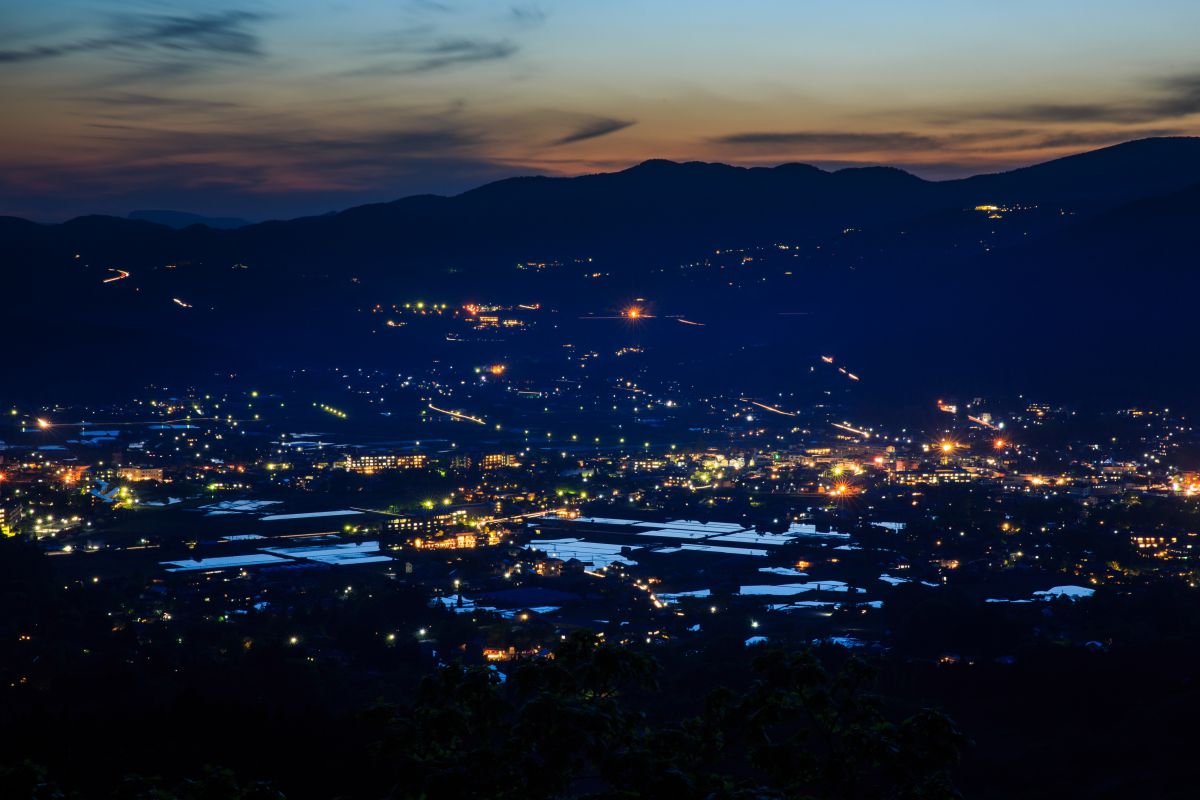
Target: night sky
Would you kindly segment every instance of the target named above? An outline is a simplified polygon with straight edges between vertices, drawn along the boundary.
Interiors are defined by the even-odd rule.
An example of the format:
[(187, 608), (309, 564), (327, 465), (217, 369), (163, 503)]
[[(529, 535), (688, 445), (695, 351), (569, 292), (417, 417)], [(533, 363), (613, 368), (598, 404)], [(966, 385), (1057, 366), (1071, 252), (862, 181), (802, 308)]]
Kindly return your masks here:
[(651, 157), (764, 165), (800, 160), (827, 167), (887, 162), (934, 178), (992, 171), (1142, 136), (1200, 133), (1200, 54), (1195, 47), (1200, 7), (1194, 0), (1055, 2), (728, 0), (549, 0), (513, 3), (478, 0), (297, 0), (156, 2), (85, 0), (5, 0), (0, 5), (0, 212), (50, 221), (81, 214), (160, 208), (261, 219), (315, 213), (422, 192), (451, 193), (515, 173), (572, 174), (618, 169)]

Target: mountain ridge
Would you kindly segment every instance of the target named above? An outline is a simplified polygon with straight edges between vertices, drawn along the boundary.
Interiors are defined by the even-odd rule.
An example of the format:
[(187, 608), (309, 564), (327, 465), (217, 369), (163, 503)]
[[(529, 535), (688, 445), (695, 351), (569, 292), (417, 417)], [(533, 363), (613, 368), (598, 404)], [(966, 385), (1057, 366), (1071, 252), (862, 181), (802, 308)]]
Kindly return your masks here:
[[(831, 170), (800, 162), (786, 162), (772, 166), (743, 166), (719, 162), (685, 161), (651, 158), (621, 170), (568, 176), (526, 175), (493, 181), (454, 195), (418, 194), (348, 208), (324, 214), (252, 222), (173, 211), (150, 211), (132, 212), (126, 218), (177, 228), (187, 227), (156, 220), (145, 215), (167, 214), (196, 219), (194, 224), (208, 225), (205, 221), (238, 222), (237, 229), (304, 220), (327, 219), (363, 209), (382, 207), (394, 208), (416, 204), (476, 197), (516, 187), (554, 187), (576, 183), (583, 185), (598, 179), (617, 180), (665, 175), (695, 177), (703, 172), (707, 178), (717, 174), (770, 179), (803, 176), (809, 179), (860, 179), (866, 177), (879, 177), (902, 182), (911, 186), (940, 187), (961, 187), (965, 192), (1014, 190), (1024, 178), (1046, 176), (1055, 180), (1093, 178), (1086, 188), (1095, 190), (1095, 181), (1104, 180), (1095, 174), (1098, 160), (1108, 161), (1107, 166), (1136, 171), (1148, 167), (1160, 167), (1163, 159), (1183, 160), (1185, 169), (1200, 176), (1200, 137), (1149, 137), (1065, 156), (1010, 170), (945, 180), (927, 180), (898, 167), (883, 165), (848, 167)], [(76, 219), (95, 217), (121, 219), (110, 215), (95, 214), (78, 217), (59, 223), (31, 223), (48, 227), (66, 224)], [(1153, 191), (1172, 185), (1168, 179), (1154, 183)]]
[[(442, 302), (543, 303), (570, 317), (610, 312), (637, 297), (657, 298), (663, 312), (710, 320), (715, 345), (743, 365), (745, 350), (772, 341), (782, 349), (766, 358), (787, 358), (801, 329), (806, 346), (845, 349), (893, 384), (949, 390), (956, 375), (983, 388), (1009, 377), (1048, 387), (1064, 363), (1098, 381), (1116, 364), (1113, 379), (1137, 391), (1180, 385), (1173, 365), (1186, 358), (1190, 299), (1200, 292), (1200, 274), (1190, 268), (1195, 217), (1200, 215), (1200, 138), (1132, 142), (1003, 174), (936, 183), (887, 167), (827, 171), (801, 164), (762, 168), (653, 161), (624, 171), (571, 178), (529, 177), (496, 182), (453, 197), (423, 195), (352, 208), (332, 215), (265, 222), (227, 231), (196, 225), (177, 230), (143, 220), (86, 215), (55, 226), (0, 218), (0, 239), (5, 249), (0, 310), (19, 328), (45, 331), (44, 319), (57, 320), (53, 341), (33, 341), (21, 353), (23, 369), (38, 375), (72, 357), (78, 341), (95, 337), (136, 339), (145, 349), (148, 371), (157, 359), (207, 365), (218, 352), (229, 364), (251, 356), (276, 364), (314, 365), (349, 353), (371, 364), (400, 358), (386, 346), (398, 334), (379, 329), (365, 309), (436, 297)], [(739, 321), (803, 309), (802, 328)], [(412, 340), (404, 357), (417, 359), (430, 342)]]

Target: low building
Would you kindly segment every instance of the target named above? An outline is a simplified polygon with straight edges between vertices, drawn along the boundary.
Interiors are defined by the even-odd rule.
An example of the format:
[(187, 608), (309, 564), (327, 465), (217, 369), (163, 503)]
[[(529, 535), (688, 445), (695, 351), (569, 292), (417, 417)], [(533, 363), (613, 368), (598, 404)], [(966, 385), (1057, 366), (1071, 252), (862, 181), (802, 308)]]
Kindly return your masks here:
[(118, 470), (118, 477), (122, 480), (129, 482), (154, 481), (162, 482), (164, 478), (163, 468), (123, 467)]
[(391, 454), (348, 456), (343, 460), (334, 463), (335, 468), (363, 474), (371, 474), (383, 471), (415, 469), (422, 469), (428, 466), (428, 456), (418, 453), (410, 454)]

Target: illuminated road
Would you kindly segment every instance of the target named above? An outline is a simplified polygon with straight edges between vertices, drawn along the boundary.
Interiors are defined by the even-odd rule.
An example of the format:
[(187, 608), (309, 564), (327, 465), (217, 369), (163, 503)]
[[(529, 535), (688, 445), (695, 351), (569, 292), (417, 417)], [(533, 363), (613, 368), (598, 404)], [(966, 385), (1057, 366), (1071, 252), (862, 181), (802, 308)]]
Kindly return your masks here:
[(117, 269), (113, 269), (109, 271), (119, 273), (111, 277), (104, 279), (101, 283), (111, 283), (125, 279), (129, 277), (131, 273), (125, 270)]
[(569, 511), (569, 507), (562, 507), (531, 512), (519, 514), (507, 517), (488, 520), (482, 520), (480, 524), (483, 525), (515, 521), (529, 518), (543, 516), (552, 513), (563, 513)]
[(235, 420), (227, 418), (213, 417), (187, 417), (182, 418), (163, 420), (155, 419), (140, 421), (113, 421), (93, 422), (55, 423), (40, 417), (36, 421), (37, 426), (43, 430), (66, 428), (106, 427), (153, 425), (166, 425), (204, 421), (227, 422), (248, 422), (254, 420)]
[(797, 417), (796, 413), (784, 411), (784, 410), (755, 401), (743, 398), (743, 402), (747, 402), (757, 407), (776, 414), (791, 417)]
[(457, 412), (440, 408), (430, 403), (427, 408), (454, 418), (472, 422), (482, 425), (488, 424), (482, 419)]
[[(848, 371), (846, 367), (838, 366), (837, 370), (839, 373), (854, 381), (860, 381), (860, 377), (854, 373)], [(825, 364), (834, 365), (834, 356), (826, 355), (821, 355), (820, 358)]]
[(677, 318), (677, 321), (683, 324), (691, 326), (698, 326), (703, 327), (705, 323), (696, 322), (681, 318)]
[(864, 437), (865, 438), (870, 438), (872, 434), (866, 431), (854, 428), (846, 424), (838, 423), (831, 423), (833, 427), (853, 433)]

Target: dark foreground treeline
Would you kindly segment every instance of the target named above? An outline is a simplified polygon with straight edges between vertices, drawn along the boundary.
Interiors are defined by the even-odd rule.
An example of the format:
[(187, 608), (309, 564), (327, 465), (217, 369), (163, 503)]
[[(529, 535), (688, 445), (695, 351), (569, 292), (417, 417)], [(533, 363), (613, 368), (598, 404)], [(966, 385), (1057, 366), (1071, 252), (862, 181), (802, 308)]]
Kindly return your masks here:
[[(753, 662), (754, 679), (740, 691), (715, 691), (695, 704), (695, 713), (679, 716), (647, 712), (654, 691), (674, 692), (654, 659), (624, 647), (606, 644), (594, 634), (580, 631), (564, 639), (552, 655), (516, 664), (509, 675), (484, 667), (445, 666), (421, 680), (413, 701), (402, 706), (379, 705), (352, 715), (306, 720), (307, 736), (316, 736), (331, 751), (313, 753), (305, 734), (249, 711), (249, 720), (232, 710), (226, 724), (237, 727), (249, 722), (271, 738), (255, 750), (261, 763), (219, 768), (196, 765), (183, 776), (164, 774), (120, 742), (136, 741), (151, 731), (130, 731), (142, 715), (116, 713), (104, 740), (72, 741), (81, 733), (63, 718), (64, 752), (90, 748), (132, 771), (125, 773), (60, 756), (52, 769), (29, 759), (0, 768), (0, 793), (5, 797), (53, 798), (104, 797), (155, 800), (261, 800), (290, 797), (389, 798), (775, 798), (957, 798), (949, 773), (966, 739), (945, 715), (923, 710), (899, 722), (890, 721), (870, 689), (873, 672), (859, 660), (849, 659), (835, 674), (826, 671), (812, 653), (762, 652)], [(195, 757), (206, 751), (205, 736), (223, 735), (201, 711), (200, 718), (179, 716), (152, 731)]]
[[(477, 626), (454, 614), (436, 620), (438, 641), (377, 645), (383, 619), (410, 630), (430, 613), (419, 594), (357, 586), (360, 599), (329, 600), (334, 587), (319, 586), (289, 596), (260, 621), (222, 621), (202, 595), (163, 623), (143, 583), (67, 584), (37, 551), (3, 541), (0, 560), (0, 798), (173, 799), (259, 798), (377, 800), (384, 798), (827, 798), (1190, 797), (1192, 728), (1200, 703), (1200, 611), (1192, 595), (1164, 591), (1126, 602), (1076, 606), (1073, 613), (1103, 613), (1118, 640), (1090, 650), (1056, 643), (1056, 615), (1046, 613), (1044, 636), (1013, 650), (1013, 659), (968, 659), (941, 667), (901, 646), (865, 662), (839, 648), (772, 650), (732, 642), (655, 646), (653, 655), (582, 632), (560, 641), (553, 657), (487, 667), (457, 664)], [(973, 612), (935, 593), (909, 602), (914, 631), (919, 620), (967, 643)], [(287, 646), (292, 630), (302, 643)]]

